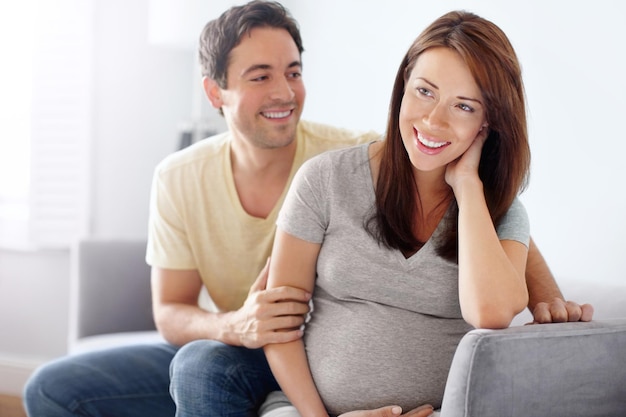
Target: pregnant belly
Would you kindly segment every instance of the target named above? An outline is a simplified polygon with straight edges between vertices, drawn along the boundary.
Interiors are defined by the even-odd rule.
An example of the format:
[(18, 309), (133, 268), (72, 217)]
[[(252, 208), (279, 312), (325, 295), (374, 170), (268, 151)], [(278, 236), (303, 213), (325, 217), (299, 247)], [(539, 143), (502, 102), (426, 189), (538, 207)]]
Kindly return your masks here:
[(305, 331), (305, 343), (312, 374), (319, 392), (329, 412), (335, 414), (361, 409), (372, 409), (387, 405), (396, 404), (407, 410), (426, 403), (440, 407), (448, 371), (458, 341), (471, 328), (461, 319), (444, 319), (369, 302), (336, 303), (317, 299), (315, 306), (315, 312)]

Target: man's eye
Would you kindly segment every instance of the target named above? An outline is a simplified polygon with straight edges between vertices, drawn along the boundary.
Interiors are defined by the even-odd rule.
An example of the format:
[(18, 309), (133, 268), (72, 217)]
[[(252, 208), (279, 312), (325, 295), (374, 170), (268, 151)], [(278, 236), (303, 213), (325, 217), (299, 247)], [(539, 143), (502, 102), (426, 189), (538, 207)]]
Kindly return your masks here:
[(294, 72), (289, 74), (290, 77), (296, 79), (301, 77), (303, 75), (299, 72)]

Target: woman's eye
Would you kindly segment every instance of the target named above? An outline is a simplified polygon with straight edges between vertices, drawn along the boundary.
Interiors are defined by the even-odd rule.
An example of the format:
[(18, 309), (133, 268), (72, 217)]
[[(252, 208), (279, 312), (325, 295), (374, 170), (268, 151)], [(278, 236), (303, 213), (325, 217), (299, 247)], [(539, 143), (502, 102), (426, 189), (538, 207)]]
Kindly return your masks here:
[(428, 89), (423, 87), (417, 87), (417, 92), (421, 95), (428, 96), (432, 96), (432, 92)]
[(469, 112), (473, 112), (474, 111), (473, 107), (470, 106), (466, 104), (460, 103), (458, 106), (461, 110)]

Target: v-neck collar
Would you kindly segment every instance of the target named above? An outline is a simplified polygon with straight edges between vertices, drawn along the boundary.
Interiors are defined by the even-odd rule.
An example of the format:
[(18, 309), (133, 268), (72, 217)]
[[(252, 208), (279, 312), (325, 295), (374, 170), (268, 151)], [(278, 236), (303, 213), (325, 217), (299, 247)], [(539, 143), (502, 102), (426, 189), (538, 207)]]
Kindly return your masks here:
[[(393, 254), (392, 256), (398, 260), (402, 264), (409, 267), (421, 260), (423, 256), (420, 254), (427, 253), (427, 256), (431, 256), (432, 252), (435, 251), (434, 244), (434, 240), (440, 235), (444, 223), (450, 218), (451, 202), (447, 208), (445, 213), (435, 229), (427, 241), (422, 246), (419, 250), (407, 258), (399, 249), (389, 249)], [(369, 154), (369, 148), (374, 142), (370, 142), (370, 143), (362, 145), (365, 163), (363, 165), (364, 174), (363, 177), (367, 184), (367, 189), (370, 190), (370, 200), (373, 207), (375, 204), (375, 188), (373, 180), (371, 164)]]

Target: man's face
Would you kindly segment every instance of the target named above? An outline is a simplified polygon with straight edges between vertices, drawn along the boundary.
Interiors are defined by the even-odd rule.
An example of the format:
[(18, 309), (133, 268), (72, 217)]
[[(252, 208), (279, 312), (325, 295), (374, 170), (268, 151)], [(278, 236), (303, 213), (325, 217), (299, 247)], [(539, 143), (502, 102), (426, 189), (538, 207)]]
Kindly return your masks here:
[(235, 138), (264, 149), (280, 148), (289, 145), (295, 139), (296, 127), (301, 115), (305, 97), (305, 90), (301, 74), (302, 68), (300, 54), (294, 41), (286, 30), (273, 28), (255, 28), (250, 33), (243, 36), (240, 44), (231, 51), (227, 75), (227, 89), (220, 89), (221, 107), (230, 130)]

